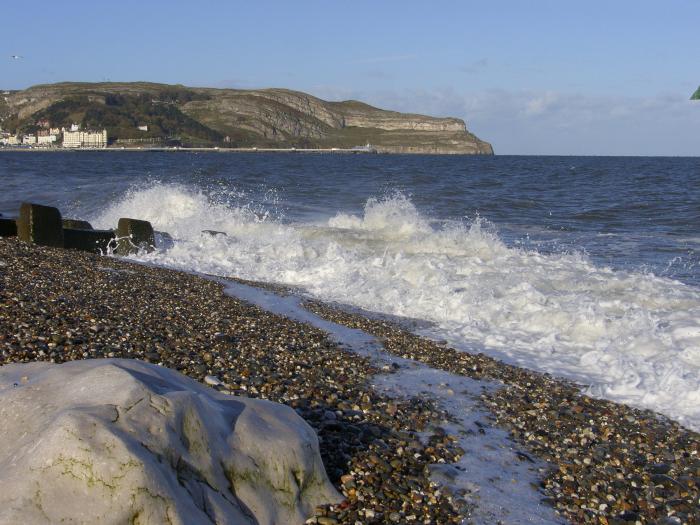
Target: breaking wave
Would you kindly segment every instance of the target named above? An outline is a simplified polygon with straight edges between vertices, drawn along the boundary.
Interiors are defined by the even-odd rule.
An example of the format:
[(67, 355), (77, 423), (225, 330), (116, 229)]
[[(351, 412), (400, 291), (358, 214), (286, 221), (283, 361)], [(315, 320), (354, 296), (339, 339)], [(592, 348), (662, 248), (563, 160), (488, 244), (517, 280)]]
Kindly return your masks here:
[[(363, 214), (340, 213), (316, 222), (287, 223), (267, 206), (245, 201), (245, 195), (219, 199), (182, 185), (152, 184), (143, 188), (134, 188), (91, 219), (97, 226), (112, 227), (119, 217), (132, 216), (151, 221), (156, 229), (169, 232), (175, 241), (151, 254), (135, 256), (141, 260), (178, 269), (300, 286), (319, 299), (342, 302), (373, 311), (430, 321), (430, 335), (447, 340), (460, 349), (481, 351), (506, 361), (586, 383), (590, 394), (665, 413), (697, 431), (700, 427), (700, 289), (643, 272), (618, 271), (595, 265), (581, 253), (542, 254), (537, 251), (506, 246), (488, 220), (436, 221), (420, 213), (408, 197), (400, 194), (366, 201)], [(203, 229), (225, 232), (227, 236), (203, 234)]]

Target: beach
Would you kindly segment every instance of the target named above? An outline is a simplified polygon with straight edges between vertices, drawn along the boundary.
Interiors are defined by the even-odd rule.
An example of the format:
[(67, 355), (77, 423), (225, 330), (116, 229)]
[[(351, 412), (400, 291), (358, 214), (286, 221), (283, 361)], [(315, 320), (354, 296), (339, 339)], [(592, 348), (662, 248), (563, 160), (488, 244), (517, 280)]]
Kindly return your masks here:
[[(342, 505), (317, 509), (316, 523), (468, 523), (478, 504), (474, 494), (439, 486), (431, 476), (434, 464), (456, 464), (465, 458), (464, 439), (445, 430), (454, 416), (428, 396), (399, 399), (371, 386), (383, 376), (398, 374), (406, 364), (380, 367), (369, 358), (342, 348), (320, 329), (271, 313), (224, 293), (224, 285), (203, 277), (107, 257), (29, 245), (3, 238), (0, 242), (0, 328), (2, 363), (120, 357), (150, 361), (179, 371), (231, 394), (267, 399), (289, 405), (317, 431), (327, 475), (347, 499)], [(443, 343), (416, 336), (400, 324), (315, 301), (307, 309), (338, 324), (362, 330), (380, 340), (386, 353), (462, 377), (495, 382), (500, 387), (482, 392), (480, 408), (489, 414), (472, 431), (486, 437), (504, 428), (509, 432), (523, 464), (541, 462), (539, 486), (531, 488), (537, 499), (571, 523), (699, 523), (700, 436), (661, 415), (582, 395), (578, 385), (503, 363), (484, 355), (459, 352)]]
[[(215, 5), (143, 2), (137, 6), (90, 3), (32, 9), (19, 1), (4, 5), (6, 52), (0, 59), (0, 344), (0, 525), (69, 523), (129, 525), (700, 525), (700, 116), (700, 90), (691, 58), (700, 6), (687, 2), (550, 3), (543, 9), (512, 0), (492, 5), (369, 2), (302, 10), (288, 2)], [(57, 47), (59, 26), (81, 35), (69, 46)]]

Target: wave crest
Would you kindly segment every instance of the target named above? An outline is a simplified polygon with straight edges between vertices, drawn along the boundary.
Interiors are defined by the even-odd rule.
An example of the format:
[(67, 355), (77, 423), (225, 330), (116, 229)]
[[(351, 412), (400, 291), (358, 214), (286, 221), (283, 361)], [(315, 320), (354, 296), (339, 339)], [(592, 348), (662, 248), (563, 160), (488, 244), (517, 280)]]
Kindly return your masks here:
[[(132, 190), (94, 220), (98, 226), (114, 225), (119, 216), (143, 217), (175, 237), (174, 246), (139, 258), (159, 264), (186, 270), (301, 286), (320, 299), (342, 302), (383, 313), (421, 319), (434, 323), (431, 333), (463, 349), (485, 352), (510, 362), (591, 384), (590, 393), (666, 413), (693, 428), (700, 429), (700, 291), (672, 280), (641, 273), (616, 271), (595, 265), (582, 254), (548, 254), (506, 246), (487, 220), (440, 222), (421, 214), (408, 197), (400, 194), (368, 200), (361, 215), (339, 213), (322, 223), (284, 223), (251, 203), (234, 204), (236, 199), (218, 199), (183, 186), (157, 184)], [(212, 237), (201, 233), (205, 229), (223, 230), (228, 236)]]

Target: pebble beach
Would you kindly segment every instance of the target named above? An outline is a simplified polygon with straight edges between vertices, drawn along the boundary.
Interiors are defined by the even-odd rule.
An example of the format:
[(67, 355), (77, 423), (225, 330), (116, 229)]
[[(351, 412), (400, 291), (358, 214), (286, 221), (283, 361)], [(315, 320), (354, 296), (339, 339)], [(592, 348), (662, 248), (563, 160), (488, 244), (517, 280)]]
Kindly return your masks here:
[[(342, 504), (320, 508), (309, 523), (411, 523), (442, 524), (470, 522), (473, 501), (466, 494), (445, 489), (430, 479), (431, 465), (458, 461), (465, 452), (443, 425), (450, 417), (438, 403), (427, 397), (395, 399), (370, 387), (373, 377), (394, 372), (337, 345), (324, 331), (263, 310), (224, 293), (223, 285), (188, 273), (137, 264), (117, 258), (24, 244), (14, 239), (0, 239), (0, 363), (68, 360), (113, 357), (140, 359), (171, 368), (229, 394), (267, 399), (293, 407), (318, 433), (321, 453), (329, 478), (347, 499)], [(484, 355), (458, 352), (447, 345), (414, 335), (405, 324), (349, 311), (334, 305), (310, 301), (305, 307), (323, 318), (373, 335), (390, 354), (460, 376), (495, 382), (500, 388), (482, 393), (481, 405), (491, 416), (482, 429), (487, 436), (491, 428), (504, 428), (524, 451), (521, 461), (544, 461), (537, 491), (543, 503), (554, 508), (564, 522), (614, 524), (700, 524), (700, 435), (658, 414), (582, 395), (582, 386), (503, 363)]]

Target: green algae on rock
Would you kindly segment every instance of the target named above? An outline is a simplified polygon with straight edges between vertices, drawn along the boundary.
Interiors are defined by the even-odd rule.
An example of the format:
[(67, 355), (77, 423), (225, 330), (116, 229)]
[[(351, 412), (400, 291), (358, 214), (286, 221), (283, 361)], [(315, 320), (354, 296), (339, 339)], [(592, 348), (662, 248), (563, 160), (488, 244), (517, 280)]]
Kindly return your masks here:
[[(131, 359), (78, 360), (59, 365), (46, 363), (11, 364), (0, 368), (0, 414), (2, 418), (0, 459), (5, 466), (0, 474), (0, 522), (7, 523), (96, 523), (108, 519), (126, 523), (137, 513), (141, 519), (150, 523), (215, 523), (260, 524), (285, 523), (301, 525), (322, 504), (338, 502), (341, 498), (328, 480), (322, 464), (316, 434), (292, 409), (277, 403), (221, 394), (169, 369)], [(255, 471), (248, 479), (234, 477), (237, 472)], [(34, 497), (36, 505), (25, 504)]]

